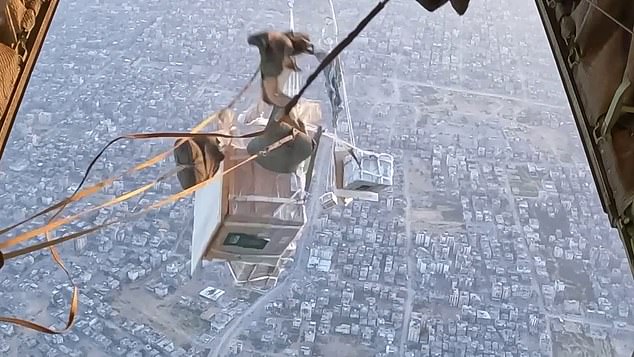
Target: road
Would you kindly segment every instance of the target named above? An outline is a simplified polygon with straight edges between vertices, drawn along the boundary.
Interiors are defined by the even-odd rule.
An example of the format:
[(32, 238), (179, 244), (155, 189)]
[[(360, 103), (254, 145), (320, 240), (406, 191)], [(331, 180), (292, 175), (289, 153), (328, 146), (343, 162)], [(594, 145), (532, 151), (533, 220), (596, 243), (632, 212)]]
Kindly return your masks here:
[(407, 165), (405, 165), (404, 172), (404, 186), (406, 201), (405, 225), (407, 248), (407, 252), (409, 252), (407, 259), (407, 267), (408, 271), (407, 282), (407, 296), (405, 301), (402, 331), (401, 332), (400, 347), (399, 351), (401, 356), (405, 356), (409, 322), (413, 307), (413, 299), (415, 292), (412, 282), (414, 276), (416, 276), (415, 265), (413, 253), (415, 248), (412, 246), (411, 225), (410, 213), (411, 205), (411, 200), (409, 192), (409, 178)]

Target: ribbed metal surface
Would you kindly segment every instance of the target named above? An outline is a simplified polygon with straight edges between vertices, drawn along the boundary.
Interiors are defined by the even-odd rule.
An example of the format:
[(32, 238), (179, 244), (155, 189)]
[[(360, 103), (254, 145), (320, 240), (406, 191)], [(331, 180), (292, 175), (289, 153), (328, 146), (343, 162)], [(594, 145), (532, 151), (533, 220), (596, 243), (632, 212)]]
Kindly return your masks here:
[(0, 44), (0, 76), (1, 80), (0, 85), (0, 107), (4, 109), (12, 92), (13, 88), (18, 76), (20, 69), (19, 62), (20, 64), (20, 58), (14, 50), (4, 44)]

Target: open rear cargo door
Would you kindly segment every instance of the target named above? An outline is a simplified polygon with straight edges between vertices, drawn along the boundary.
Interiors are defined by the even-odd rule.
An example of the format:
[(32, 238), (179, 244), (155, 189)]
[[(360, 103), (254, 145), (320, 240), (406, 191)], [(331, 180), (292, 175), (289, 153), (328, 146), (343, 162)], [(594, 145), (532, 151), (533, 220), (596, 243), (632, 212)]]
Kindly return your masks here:
[(633, 207), (634, 193), (634, 42), (631, 37), (634, 24), (634, 7), (630, 0), (536, 0), (537, 7), (559, 70), (602, 203), (604, 211), (608, 214), (612, 226), (618, 229), (628, 256), (631, 269), (634, 274), (634, 211)]

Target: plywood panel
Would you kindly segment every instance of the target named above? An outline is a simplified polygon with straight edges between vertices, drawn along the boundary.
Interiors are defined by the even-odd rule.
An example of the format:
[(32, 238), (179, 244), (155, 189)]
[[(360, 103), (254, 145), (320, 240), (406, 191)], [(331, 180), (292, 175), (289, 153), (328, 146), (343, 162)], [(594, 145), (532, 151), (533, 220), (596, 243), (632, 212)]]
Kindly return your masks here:
[[(195, 192), (194, 201), (194, 218), (191, 251), (191, 262), (190, 273), (193, 275), (204, 254), (210, 239), (214, 235), (221, 224), (223, 215), (222, 209), (222, 201), (223, 179), (220, 178), (211, 182), (202, 188)], [(221, 162), (219, 172), (223, 171), (223, 165)]]

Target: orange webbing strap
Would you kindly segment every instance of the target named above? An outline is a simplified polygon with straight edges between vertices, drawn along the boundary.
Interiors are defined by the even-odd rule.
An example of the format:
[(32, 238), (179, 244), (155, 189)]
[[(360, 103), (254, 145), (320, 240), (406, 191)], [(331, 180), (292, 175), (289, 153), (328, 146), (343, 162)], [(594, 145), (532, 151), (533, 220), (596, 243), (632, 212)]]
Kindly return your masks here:
[(0, 250), (16, 245), (32, 238), (51, 231), (61, 226), (69, 223), (92, 212), (120, 203), (140, 194), (154, 187), (157, 183), (174, 174), (182, 168), (178, 167), (171, 170), (166, 174), (136, 189), (125, 193), (97, 206), (85, 210), (79, 213), (56, 220), (50, 221), (45, 225), (23, 233), (4, 241), (0, 242)]
[[(182, 141), (168, 150), (135, 166), (124, 173), (118, 176), (107, 179), (97, 183), (86, 189), (79, 191), (85, 182), (91, 168), (105, 149), (96, 157), (90, 165), (80, 183), (71, 196), (47, 208), (24, 220), (0, 231), (0, 235), (53, 210), (58, 209), (58, 211), (48, 220), (47, 225), (51, 224), (54, 219), (60, 214), (69, 203), (74, 202), (94, 194), (124, 175), (139, 171), (151, 166), (164, 159), (169, 155), (179, 146), (186, 142)], [(69, 271), (65, 266), (55, 246), (58, 243), (54, 243), (48, 246), (55, 262), (62, 268), (73, 287), (73, 291), (71, 299), (68, 318), (66, 326), (61, 330), (54, 330), (26, 320), (9, 317), (0, 317), (0, 322), (11, 323), (44, 333), (53, 334), (60, 334), (65, 332), (73, 326), (78, 309), (78, 299), (79, 293), (78, 288), (74, 283)], [(196, 133), (202, 130), (215, 119), (220, 117), (229, 109), (233, 107), (251, 85), (257, 76), (259, 67), (246, 84), (232, 100), (229, 104), (219, 111), (214, 113), (202, 121), (192, 129), (191, 133)], [(82, 236), (103, 227), (93, 227), (76, 236), (75, 238)], [(0, 251), (0, 269), (4, 265), (5, 255)], [(53, 241), (50, 236), (50, 231), (46, 231), (46, 243), (52, 243)], [(163, 178), (159, 178), (155, 183), (150, 186), (146, 185), (147, 189)], [(10, 254), (7, 259), (18, 256)], [(114, 140), (105, 147), (114, 143)], [(183, 168), (177, 168), (178, 171)]]
[[(40, 332), (50, 334), (62, 334), (69, 330), (74, 324), (78, 309), (79, 289), (74, 283), (69, 271), (65, 266), (55, 246), (50, 246), (49, 248), (52, 256), (56, 264), (60, 266), (66, 275), (73, 288), (70, 304), (67, 322), (64, 328), (60, 330), (55, 330), (27, 320), (11, 317), (6, 317), (0, 316), (0, 322), (8, 323), (17, 325)], [(49, 234), (47, 231), (46, 237), (47, 241), (51, 241)]]
[[(50, 334), (62, 334), (69, 330), (73, 325), (78, 312), (78, 304), (79, 290), (73, 281), (69, 271), (65, 266), (61, 257), (55, 245), (50, 245), (49, 248), (54, 261), (63, 270), (72, 286), (73, 291), (72, 292), (68, 317), (67, 322), (64, 328), (60, 330), (54, 330), (39, 324), (22, 319), (11, 317), (4, 317), (0, 316), (0, 322), (10, 323), (34, 330), (40, 332)], [(178, 172), (187, 166), (180, 166), (163, 175), (153, 182), (153, 185)], [(97, 226), (87, 230), (82, 234), (76, 236), (79, 237), (97, 230), (101, 226)], [(51, 237), (51, 231), (46, 231), (46, 242), (50, 242), (54, 240)], [(62, 208), (47, 222), (49, 223), (62, 212)], [(6, 258), (8, 259), (15, 256), (11, 254)], [(35, 251), (34, 249), (29, 252)]]
[[(109, 226), (115, 225), (143, 215), (151, 210), (159, 208), (173, 202), (176, 202), (215, 180), (228, 174), (261, 155), (265, 155), (291, 141), (295, 134), (294, 132), (269, 146), (257, 154), (253, 155), (234, 166), (224, 171), (220, 175), (217, 173), (212, 177), (189, 188), (155, 203), (132, 215), (123, 220), (116, 219), (106, 223), (89, 228), (85, 230), (54, 239), (50, 239), (47, 231), (47, 240), (31, 246), (20, 249), (4, 254), (0, 253), (0, 258), (3, 263), (5, 259), (10, 259), (34, 252), (46, 248), (50, 248), (54, 258), (58, 264), (62, 267), (70, 279), (70, 274), (64, 266), (55, 249), (54, 249), (57, 244), (75, 239)], [(73, 294), (71, 298), (68, 320), (64, 329), (60, 330), (53, 330), (36, 323), (21, 319), (9, 317), (0, 317), (0, 322), (10, 323), (40, 332), (50, 334), (60, 334), (69, 330), (73, 325), (78, 312), (78, 288), (73, 284)]]
[(325, 68), (349, 45), (353, 42), (353, 41), (363, 30), (384, 8), (390, 0), (381, 0), (357, 25), (349, 34), (332, 49), (320, 63), (316, 69), (311, 73), (302, 87), (293, 97), (289, 103), (285, 107), (284, 113), (288, 115), (298, 102), (308, 88)]
[[(162, 180), (165, 179), (165, 175), (160, 178), (133, 190), (116, 197), (111, 200), (94, 207), (85, 210), (77, 214), (53, 221), (61, 211), (63, 207), (53, 216), (46, 225), (20, 234), (10, 239), (0, 242), (0, 250), (20, 243), (29, 239), (48, 232), (58, 227), (71, 222), (80, 217), (92, 212), (120, 203), (149, 190)], [(211, 136), (227, 138), (249, 138), (261, 135), (265, 131), (258, 131), (241, 135), (231, 135), (219, 133), (186, 133), (168, 132), (132, 134), (118, 137), (112, 140), (102, 149), (97, 158), (103, 153), (108, 146), (123, 138), (132, 139), (175, 138), (207, 137)], [(36, 217), (38, 215), (30, 217), (27, 221)], [(10, 229), (5, 229), (1, 233), (5, 233)], [(167, 175), (173, 175), (172, 171)]]
[[(184, 141), (172, 147), (168, 150), (136, 165), (119, 175), (98, 182), (80, 191), (87, 178), (90, 169), (96, 160), (92, 162), (82, 180), (74, 192), (70, 196), (23, 220), (10, 226), (0, 230), (1, 235), (34, 219), (57, 209), (63, 210), (69, 204), (78, 201), (83, 198), (93, 195), (123, 176), (129, 174), (139, 171), (152, 166), (168, 157), (174, 150), (185, 142)], [(213, 121), (223, 116), (227, 110), (233, 107), (254, 81), (259, 72), (259, 68), (253, 74), (249, 80), (227, 106), (220, 110), (212, 114), (196, 125), (191, 131), (191, 133), (197, 133), (201, 131)]]
[[(174, 146), (172, 149), (168, 150), (132, 167), (122, 174), (101, 181), (80, 191), (79, 190), (87, 178), (92, 167), (98, 159), (108, 147), (116, 142), (125, 138), (131, 138), (128, 136), (121, 136), (112, 140), (105, 146), (91, 163), (88, 168), (83, 178), (75, 192), (68, 197), (28, 217), (17, 223), (0, 230), (0, 235), (4, 234), (34, 219), (57, 209), (63, 210), (69, 204), (78, 201), (83, 198), (88, 197), (100, 191), (102, 188), (111, 184), (116, 180), (128, 174), (145, 169), (163, 160), (169, 156), (175, 148), (183, 144), (184, 142)], [(201, 130), (213, 120), (219, 117), (219, 113), (216, 113), (207, 118), (189, 134), (194, 134)]]
[[(295, 134), (293, 133), (279, 140), (258, 153), (251, 156), (219, 174), (218, 173), (212, 177), (178, 193), (171, 195), (164, 199), (148, 206), (138, 212), (128, 216), (124, 219), (117, 219), (74, 233), (47, 241), (37, 243), (31, 246), (4, 253), (4, 259), (8, 260), (68, 241), (73, 240), (82, 236), (107, 227), (140, 217), (151, 210), (157, 209), (166, 205), (177, 201), (187, 196), (208, 184), (232, 172), (247, 163), (278, 148), (292, 140)], [(13, 246), (18, 243), (11, 242), (7, 247)]]

